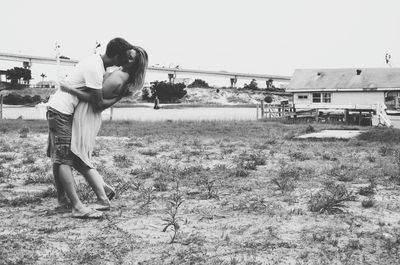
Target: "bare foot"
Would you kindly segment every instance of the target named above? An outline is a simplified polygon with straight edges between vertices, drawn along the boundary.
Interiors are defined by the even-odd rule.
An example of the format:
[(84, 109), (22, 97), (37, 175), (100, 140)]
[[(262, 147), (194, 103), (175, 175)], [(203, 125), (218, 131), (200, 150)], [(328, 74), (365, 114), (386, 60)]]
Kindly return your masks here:
[(103, 213), (94, 209), (87, 207), (83, 207), (79, 209), (73, 209), (72, 212), (72, 216), (73, 218), (86, 219), (99, 219), (103, 218)]
[(109, 200), (105, 201), (99, 200), (94, 203), (88, 205), (88, 207), (92, 208), (99, 211), (106, 211), (110, 210), (111, 206), (110, 202)]

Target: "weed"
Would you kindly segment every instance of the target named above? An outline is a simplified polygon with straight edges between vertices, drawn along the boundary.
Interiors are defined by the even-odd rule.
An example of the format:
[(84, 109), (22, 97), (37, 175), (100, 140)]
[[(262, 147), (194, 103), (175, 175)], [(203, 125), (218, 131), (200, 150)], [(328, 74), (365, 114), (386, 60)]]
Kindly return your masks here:
[(298, 151), (292, 152), (294, 151), (289, 151), (289, 157), (290, 157), (292, 161), (296, 161), (296, 160), (300, 161), (304, 161), (309, 160), (311, 159), (309, 155)]
[(215, 184), (216, 180), (212, 178), (207, 175), (203, 174), (199, 179), (197, 182), (197, 185), (200, 185), (205, 189), (206, 193), (204, 197), (207, 199), (218, 198), (218, 192)]
[(28, 155), (27, 157), (22, 160), (22, 164), (31, 164), (35, 163), (36, 159), (37, 158), (33, 155)]
[(355, 177), (355, 176), (352, 171), (354, 167), (342, 164), (340, 165), (336, 165), (330, 170), (328, 174), (333, 177), (340, 181), (347, 182), (353, 181)]
[(11, 169), (3, 167), (0, 163), (0, 183), (4, 183), (10, 178), (11, 174)]
[(143, 179), (151, 178), (153, 176), (153, 172), (149, 171), (151, 170), (147, 170), (144, 168), (135, 168), (130, 171), (130, 175), (131, 175), (138, 178)]
[(312, 212), (325, 213), (325, 212), (329, 214), (336, 213), (343, 213), (343, 208), (347, 207), (344, 204), (345, 201), (354, 201), (355, 197), (352, 193), (347, 190), (344, 185), (340, 184), (337, 185), (332, 182), (327, 182), (325, 188), (319, 191), (314, 195), (312, 195), (309, 201), (309, 208)]
[(143, 187), (138, 191), (140, 192), (139, 197), (142, 202), (139, 209), (142, 211), (144, 211), (146, 215), (148, 215), (151, 209), (150, 210), (150, 205), (156, 198), (154, 194), (154, 188), (152, 187), (146, 187), (148, 188)]
[(168, 186), (167, 182), (163, 179), (162, 178), (158, 178), (154, 180), (153, 186), (156, 191), (158, 191), (163, 192), (168, 190)]
[(44, 184), (53, 183), (53, 178), (52, 174), (48, 174), (44, 172), (39, 173), (41, 174), (29, 174), (28, 177), (25, 181), (25, 185), (32, 184)]
[(381, 146), (378, 151), (378, 153), (382, 156), (386, 156), (391, 155), (394, 151), (395, 150), (391, 147), (385, 146)]
[(29, 132), (29, 128), (26, 126), (25, 126), (19, 130), (19, 134), (20, 138), (27, 138)]
[(176, 186), (175, 187), (174, 192), (171, 196), (170, 201), (169, 199), (167, 208), (166, 212), (167, 216), (161, 220), (165, 221), (165, 226), (162, 231), (166, 232), (169, 227), (171, 227), (173, 232), (173, 234), (169, 243), (174, 243), (176, 239), (180, 226), (178, 222), (178, 221), (182, 218), (178, 217), (178, 212), (180, 207), (184, 201), (183, 197), (179, 189), (179, 182), (176, 182)]
[(370, 208), (374, 206), (375, 204), (375, 200), (371, 199), (366, 199), (368, 200), (363, 200), (361, 204), (362, 206), (362, 207), (366, 208)]
[(246, 169), (240, 166), (238, 166), (236, 167), (230, 171), (229, 176), (230, 177), (243, 178), (247, 178), (250, 174), (250, 172)]
[(358, 190), (358, 194), (365, 196), (371, 196), (375, 194), (376, 192), (376, 184), (374, 179), (372, 178), (370, 178), (370, 184), (368, 186), (364, 187), (362, 187)]
[(85, 183), (82, 182), (77, 185), (77, 191), (78, 195), (81, 200), (81, 201), (86, 203), (92, 200), (94, 195), (94, 193), (92, 189), (89, 184)]
[(128, 158), (126, 154), (117, 154), (113, 156), (113, 159), (117, 166), (118, 167), (125, 168), (130, 166), (131, 162), (129, 158)]
[(155, 150), (151, 149), (145, 149), (143, 150), (139, 150), (139, 153), (143, 155), (151, 156), (155, 156), (159, 153)]
[(276, 185), (278, 189), (279, 190), (280, 190), (282, 194), (286, 194), (294, 190), (295, 188), (296, 182), (300, 177), (299, 169), (292, 166), (289, 166), (285, 164), (281, 164), (280, 169), (278, 176), (272, 179), (272, 183)]

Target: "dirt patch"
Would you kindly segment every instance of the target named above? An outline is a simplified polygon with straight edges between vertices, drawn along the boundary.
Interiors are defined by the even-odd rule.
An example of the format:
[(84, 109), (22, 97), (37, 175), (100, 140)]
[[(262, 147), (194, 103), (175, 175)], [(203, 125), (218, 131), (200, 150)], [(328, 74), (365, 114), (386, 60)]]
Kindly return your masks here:
[[(56, 202), (51, 176), (50, 162), (44, 155), (48, 135), (30, 132), (25, 138), (13, 132), (6, 132), (0, 136), (0, 264), (322, 264), (400, 264), (400, 183), (396, 152), (384, 151), (381, 143), (372, 143), (354, 139), (347, 141), (295, 141), (287, 140), (305, 130), (305, 125), (282, 126), (271, 123), (246, 122), (138, 123), (117, 123), (127, 127), (124, 137), (98, 137), (94, 154), (97, 169), (119, 192), (104, 220), (79, 220), (71, 218), (71, 213), (53, 213)], [(95, 199), (82, 177), (76, 174), (80, 197), (87, 203)], [(124, 130), (113, 123), (105, 123), (108, 135), (113, 130), (120, 135)], [(392, 151), (400, 147), (395, 143), (390, 146)]]

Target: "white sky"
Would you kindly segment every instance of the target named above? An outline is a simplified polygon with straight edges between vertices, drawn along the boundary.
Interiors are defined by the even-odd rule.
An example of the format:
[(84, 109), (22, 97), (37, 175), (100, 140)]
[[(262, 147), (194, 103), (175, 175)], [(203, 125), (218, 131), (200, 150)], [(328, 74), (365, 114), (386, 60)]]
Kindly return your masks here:
[[(74, 59), (80, 59), (92, 53), (96, 40), (101, 41), (103, 53), (108, 41), (115, 37), (123, 37), (133, 44), (141, 46), (147, 50), (151, 65), (159, 64), (206, 70), (222, 70), (249, 73), (292, 75), (295, 68), (385, 67), (384, 59), (386, 51), (391, 54), (393, 66), (400, 67), (400, 0), (229, 0), (125, 0), (14, 0), (2, 2), (0, 20), (1, 30), (0, 51), (5, 52), (49, 56), (55, 56), (54, 45), (57, 41), (61, 46), (61, 54)], [(32, 70), (36, 78), (43, 71), (52, 71), (34, 66)], [(0, 60), (0, 69), (8, 68), (7, 64)]]

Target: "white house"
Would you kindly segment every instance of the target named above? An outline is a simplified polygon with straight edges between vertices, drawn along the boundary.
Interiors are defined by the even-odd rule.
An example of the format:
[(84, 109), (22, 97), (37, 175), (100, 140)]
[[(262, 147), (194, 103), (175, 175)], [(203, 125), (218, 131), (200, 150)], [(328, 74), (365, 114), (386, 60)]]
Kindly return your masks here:
[(400, 107), (399, 103), (400, 87), (400, 68), (357, 68), (352, 69), (300, 69), (296, 70), (286, 91), (293, 93), (293, 102), (297, 109), (342, 109), (363, 110), (376, 109), (378, 105), (383, 105), (388, 97), (393, 98), (392, 102), (395, 108)]

